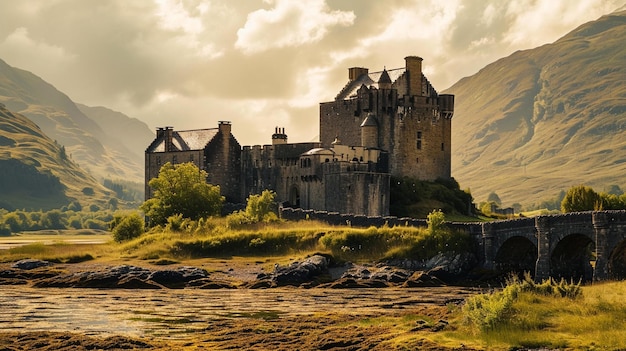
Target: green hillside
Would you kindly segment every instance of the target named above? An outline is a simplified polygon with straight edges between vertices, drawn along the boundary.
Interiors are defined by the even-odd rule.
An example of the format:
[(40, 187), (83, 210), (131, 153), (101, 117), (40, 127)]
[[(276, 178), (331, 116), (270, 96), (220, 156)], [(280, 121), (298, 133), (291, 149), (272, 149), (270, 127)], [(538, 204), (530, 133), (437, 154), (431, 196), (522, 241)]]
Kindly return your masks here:
[(490, 192), (495, 191), (506, 206), (514, 203), (531, 204), (547, 198), (553, 198), (562, 190), (583, 183), (600, 190), (614, 184), (626, 189), (626, 69), (626, 10), (605, 16), (581, 26), (555, 42), (535, 49), (516, 52), (487, 66), (473, 76), (464, 78), (444, 92), (457, 95), (453, 123), (452, 173), (463, 187), (469, 187), (477, 201), (485, 201)]
[[(38, 125), (46, 135), (66, 147), (67, 153), (72, 155), (72, 159), (91, 174), (98, 179), (122, 179), (139, 183), (144, 181), (143, 154), (144, 149), (152, 139), (152, 133), (144, 123), (121, 123), (120, 116), (111, 119), (101, 114), (95, 117), (102, 120), (96, 121), (85, 113), (67, 96), (34, 74), (10, 66), (0, 59), (0, 101), (10, 110), (25, 116)], [(106, 131), (110, 125), (127, 126), (123, 135), (110, 135)], [(135, 141), (143, 144), (140, 150), (136, 150)]]
[(47, 137), (38, 126), (24, 116), (13, 113), (0, 104), (0, 208), (11, 209), (29, 209), (33, 210), (59, 208), (75, 200), (84, 205), (93, 204), (104, 205), (112, 193), (103, 187), (90, 175), (77, 166), (72, 160), (63, 146)]

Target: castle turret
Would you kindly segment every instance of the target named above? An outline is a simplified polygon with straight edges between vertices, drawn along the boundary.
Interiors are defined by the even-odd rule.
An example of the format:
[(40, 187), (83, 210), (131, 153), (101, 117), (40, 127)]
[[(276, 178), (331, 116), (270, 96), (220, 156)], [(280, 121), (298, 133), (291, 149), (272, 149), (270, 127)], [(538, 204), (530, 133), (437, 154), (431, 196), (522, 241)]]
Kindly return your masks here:
[(378, 148), (378, 123), (375, 116), (371, 113), (369, 113), (364, 120), (360, 126), (361, 130), (361, 142), (363, 147), (368, 148)]
[(407, 86), (407, 90), (406, 94), (410, 96), (418, 96), (422, 95), (422, 58), (417, 56), (410, 56), (406, 57), (405, 56), (406, 73), (407, 71), (409, 84)]
[(392, 83), (391, 79), (385, 67), (378, 81), (378, 88), (381, 89), (391, 89)]
[(272, 136), (272, 143), (273, 145), (282, 144), (287, 144), (287, 136), (285, 133), (284, 128), (280, 128), (276, 127), (275, 132)]

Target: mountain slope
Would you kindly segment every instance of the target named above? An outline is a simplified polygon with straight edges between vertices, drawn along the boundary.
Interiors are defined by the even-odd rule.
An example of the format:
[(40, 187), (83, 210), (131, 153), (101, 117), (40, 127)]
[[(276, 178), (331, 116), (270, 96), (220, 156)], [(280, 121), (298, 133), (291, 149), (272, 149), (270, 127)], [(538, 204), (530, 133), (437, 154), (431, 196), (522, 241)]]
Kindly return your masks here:
[(151, 139), (147, 140), (139, 155), (124, 148), (124, 143), (107, 135), (101, 126), (82, 112), (70, 98), (32, 73), (12, 67), (0, 59), (0, 101), (10, 110), (24, 115), (37, 124), (47, 135), (67, 148), (67, 153), (72, 155), (72, 159), (97, 178), (123, 179), (138, 182), (143, 182), (143, 151)]
[(122, 153), (128, 154), (130, 158), (143, 164), (145, 156), (144, 152), (147, 147), (154, 139), (155, 135), (148, 127), (145, 123), (137, 119), (129, 117), (124, 114), (101, 106), (95, 107), (91, 107), (81, 104), (75, 104), (84, 114), (97, 123), (100, 128), (106, 135), (106, 144)]
[(516, 202), (527, 204), (554, 197), (571, 186), (583, 183), (600, 190), (612, 184), (626, 187), (626, 73), (626, 11), (619, 11), (581, 26), (554, 43), (530, 50), (520, 51), (487, 66), (475, 75), (464, 78), (444, 92), (456, 95), (455, 117), (453, 121), (452, 175), (465, 187), (470, 187), (477, 201), (484, 201), (490, 192), (495, 191), (506, 205)]
[(38, 126), (24, 116), (13, 113), (0, 104), (0, 207), (8, 209), (22, 208), (36, 210), (58, 208), (74, 200), (79, 200), (83, 205), (90, 204), (104, 205), (110, 196), (111, 192), (102, 187), (95, 179), (77, 166), (68, 156), (64, 147), (47, 137)]

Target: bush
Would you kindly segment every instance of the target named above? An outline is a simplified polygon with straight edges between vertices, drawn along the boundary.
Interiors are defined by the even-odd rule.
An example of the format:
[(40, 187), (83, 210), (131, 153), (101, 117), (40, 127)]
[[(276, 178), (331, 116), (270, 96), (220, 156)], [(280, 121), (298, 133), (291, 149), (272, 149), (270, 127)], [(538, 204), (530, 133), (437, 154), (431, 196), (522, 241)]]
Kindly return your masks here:
[(247, 200), (246, 209), (243, 211), (238, 211), (233, 213), (227, 217), (228, 225), (233, 228), (248, 224), (252, 224), (261, 222), (268, 223), (277, 221), (278, 217), (276, 213), (275, 192), (269, 190), (265, 190), (260, 194), (254, 195), (250, 195)]
[(530, 275), (526, 273), (522, 281), (516, 276), (511, 276), (507, 281), (505, 288), (501, 291), (493, 292), (489, 294), (481, 294), (472, 296), (466, 300), (466, 304), (463, 307), (463, 313), (465, 320), (475, 326), (482, 331), (493, 329), (496, 325), (514, 318), (514, 312), (512, 308), (513, 303), (518, 297), (520, 293), (527, 293), (560, 298), (567, 298), (574, 299), (582, 296), (582, 290), (579, 283), (568, 282), (563, 279), (559, 282), (555, 282), (552, 278), (545, 280), (540, 283), (535, 283)]
[(123, 217), (118, 221), (114, 221), (115, 225), (112, 229), (113, 237), (116, 242), (121, 242), (129, 240), (137, 237), (141, 235), (144, 231), (144, 221), (138, 213), (133, 213)]

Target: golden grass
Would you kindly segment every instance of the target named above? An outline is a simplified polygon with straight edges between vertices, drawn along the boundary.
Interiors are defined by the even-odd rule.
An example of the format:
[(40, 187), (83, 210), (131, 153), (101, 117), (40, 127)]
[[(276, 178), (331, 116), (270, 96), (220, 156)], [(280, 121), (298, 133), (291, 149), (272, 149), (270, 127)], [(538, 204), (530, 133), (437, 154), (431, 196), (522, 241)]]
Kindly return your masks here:
[(0, 237), (0, 262), (10, 262), (28, 258), (46, 260), (60, 262), (78, 262), (100, 258), (117, 256), (118, 248), (112, 243), (111, 233), (86, 230), (78, 230), (74, 231), (55, 231), (51, 232), (47, 231), (27, 233), (16, 236), (4, 237)]
[(463, 323), (463, 317), (458, 313), (453, 323), (457, 330), (435, 335), (435, 340), (442, 344), (461, 341), (468, 346), (493, 350), (507, 350), (515, 348), (530, 348), (604, 350), (626, 350), (626, 282), (606, 282), (583, 287), (583, 296), (577, 299), (561, 298), (550, 296), (542, 296), (531, 293), (523, 292), (513, 304), (514, 313), (507, 320), (490, 330), (480, 332)]

